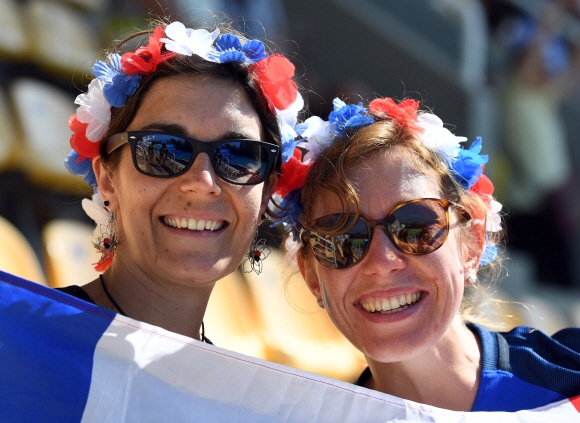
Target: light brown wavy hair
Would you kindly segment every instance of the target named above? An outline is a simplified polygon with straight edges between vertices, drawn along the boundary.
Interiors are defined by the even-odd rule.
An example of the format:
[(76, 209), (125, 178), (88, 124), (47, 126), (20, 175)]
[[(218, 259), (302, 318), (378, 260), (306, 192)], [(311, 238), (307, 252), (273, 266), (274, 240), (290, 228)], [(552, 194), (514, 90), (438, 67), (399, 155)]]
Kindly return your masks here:
[[(463, 205), (473, 219), (460, 219), (462, 231), (462, 242), (481, 256), (486, 242), (500, 243), (503, 232), (486, 232), (485, 216), (489, 210), (488, 205), (475, 193), (466, 189), (453, 175), (446, 161), (423, 144), (416, 130), (399, 124), (391, 119), (383, 118), (345, 137), (335, 139), (332, 144), (318, 155), (310, 169), (301, 192), (301, 201), (304, 213), (300, 216), (300, 225), (306, 230), (317, 230), (311, 224), (316, 203), (322, 192), (331, 193), (341, 204), (343, 213), (355, 215), (355, 222), (360, 213), (360, 201), (354, 183), (345, 175), (348, 170), (363, 162), (364, 158), (377, 153), (389, 154), (390, 150), (402, 148), (418, 169), (433, 175), (437, 180), (445, 198)], [(490, 322), (479, 317), (476, 310), (484, 295), (484, 288), (496, 281), (501, 271), (501, 258), (498, 254), (495, 260), (484, 267), (480, 266), (478, 273), (478, 282), (466, 287), (462, 304), (459, 311), (463, 319), (493, 326)], [(307, 242), (301, 238), (298, 254), (307, 260), (313, 252)], [(333, 228), (325, 228), (325, 233), (338, 234), (345, 231), (346, 217)], [(292, 235), (290, 231), (285, 234), (286, 238)], [(466, 229), (475, 224), (475, 228)]]

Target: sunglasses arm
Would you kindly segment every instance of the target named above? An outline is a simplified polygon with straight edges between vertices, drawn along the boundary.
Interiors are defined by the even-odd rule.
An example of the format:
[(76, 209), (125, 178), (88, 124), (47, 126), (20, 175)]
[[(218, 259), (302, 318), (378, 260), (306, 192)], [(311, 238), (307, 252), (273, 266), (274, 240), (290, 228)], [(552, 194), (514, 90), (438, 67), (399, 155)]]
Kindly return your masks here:
[(127, 132), (123, 132), (114, 135), (110, 137), (107, 141), (106, 148), (106, 153), (109, 154), (123, 145), (127, 143), (128, 143), (128, 134)]

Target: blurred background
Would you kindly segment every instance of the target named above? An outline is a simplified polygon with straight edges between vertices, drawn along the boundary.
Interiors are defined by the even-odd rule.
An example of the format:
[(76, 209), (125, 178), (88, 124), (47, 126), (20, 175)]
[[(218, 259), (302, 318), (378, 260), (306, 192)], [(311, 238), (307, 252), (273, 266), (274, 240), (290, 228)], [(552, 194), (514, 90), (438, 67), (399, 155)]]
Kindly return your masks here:
[[(508, 242), (505, 248), (504, 279), (489, 292), (507, 303), (485, 312), (509, 326), (528, 324), (551, 334), (564, 326), (580, 326), (580, 143), (577, 139), (580, 132), (580, 0), (78, 0), (0, 0), (0, 268), (49, 286), (81, 285), (97, 277), (90, 264), (98, 260), (89, 239), (94, 226), (82, 210), (80, 200), (92, 194), (80, 178), (69, 176), (62, 162), (70, 150), (67, 120), (75, 112), (74, 97), (86, 90), (92, 64), (103, 57), (103, 50), (132, 30), (147, 28), (147, 17), (154, 15), (210, 24), (215, 17), (207, 11), (224, 11), (247, 35), (272, 41), (271, 47), (291, 57), (310, 113), (327, 118), (335, 96), (354, 102), (382, 96), (417, 99), (435, 111), (456, 135), (483, 136), (484, 152), (492, 157), (485, 171), (495, 183), (497, 199), (503, 203)], [(265, 225), (264, 232), (273, 251), (261, 276), (236, 273), (216, 285), (205, 322), (206, 332), (215, 345), (346, 380), (354, 380), (363, 367), (362, 357), (339, 335), (296, 275), (289, 278), (279, 249), (279, 234)]]

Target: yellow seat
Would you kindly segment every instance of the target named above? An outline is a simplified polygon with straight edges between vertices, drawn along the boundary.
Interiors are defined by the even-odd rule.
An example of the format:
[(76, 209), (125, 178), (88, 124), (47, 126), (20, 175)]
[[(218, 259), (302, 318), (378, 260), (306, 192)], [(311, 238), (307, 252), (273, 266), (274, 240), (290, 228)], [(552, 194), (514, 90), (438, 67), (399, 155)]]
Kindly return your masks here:
[(240, 271), (239, 270), (218, 281), (212, 293), (204, 318), (205, 334), (217, 346), (258, 358), (267, 359), (266, 347), (246, 282)]
[(7, 272), (31, 281), (46, 285), (46, 280), (39, 260), (37, 256), (27, 240), (20, 232), (20, 231), (4, 218), (0, 217), (0, 238), (2, 241), (0, 244), (0, 270)]
[(31, 40), (33, 56), (41, 66), (62, 76), (81, 80), (90, 70), (95, 60), (98, 56), (99, 50), (97, 43), (98, 35), (88, 22), (88, 18), (79, 11), (62, 3), (43, 0), (32, 0), (25, 3), (28, 21), (27, 29)]
[(35, 79), (24, 78), (14, 81), (10, 87), (10, 96), (15, 108), (17, 121), (19, 125), (22, 140), (21, 144), (17, 149), (19, 156), (20, 167), (37, 185), (45, 186), (51, 189), (61, 189), (81, 194), (89, 194), (90, 190), (81, 177), (71, 175), (64, 166), (64, 160), (71, 149), (69, 139), (72, 134), (67, 124), (69, 117), (77, 111), (74, 103), (67, 93), (52, 85)]
[(23, 21), (21, 6), (14, 0), (0, 0), (0, 56), (10, 59), (24, 56), (29, 52), (30, 44), (25, 32), (25, 25)]
[(347, 381), (354, 381), (366, 365), (364, 358), (334, 326), (329, 319), (325, 311), (319, 308), (316, 301), (299, 274), (295, 274), (290, 279), (285, 290), (285, 266), (282, 252), (273, 250), (264, 265), (262, 274), (248, 273), (246, 276), (258, 313), (263, 325), (264, 337), (269, 347), (270, 355), (269, 360), (292, 366), (304, 370)]
[(57, 219), (46, 224), (42, 232), (42, 239), (44, 245), (48, 284), (52, 287), (62, 287), (72, 285), (82, 286), (98, 277), (98, 273), (94, 269), (94, 264), (101, 258), (90, 241), (94, 226), (71, 220)]

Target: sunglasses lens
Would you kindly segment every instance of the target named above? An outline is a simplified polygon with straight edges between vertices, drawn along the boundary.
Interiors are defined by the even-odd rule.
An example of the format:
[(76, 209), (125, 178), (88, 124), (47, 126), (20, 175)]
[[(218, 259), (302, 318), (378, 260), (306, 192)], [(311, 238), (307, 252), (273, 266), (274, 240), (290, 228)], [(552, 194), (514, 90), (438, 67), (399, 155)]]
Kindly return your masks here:
[(177, 136), (165, 134), (154, 134), (152, 133), (139, 138), (136, 143), (135, 150), (135, 160), (140, 170), (149, 175), (164, 177), (171, 176), (180, 173), (191, 160), (192, 156), (192, 147), (189, 142)]
[(239, 184), (256, 184), (262, 182), (265, 178), (268, 167), (270, 155), (268, 149), (263, 145), (257, 142), (247, 141), (229, 141), (218, 146), (215, 150), (213, 159), (216, 171), (225, 180)]
[[(313, 232), (310, 235), (310, 242), (316, 258), (325, 266), (339, 269), (351, 266), (361, 260), (366, 252), (369, 242), (369, 231), (365, 222), (359, 220), (348, 232), (338, 235), (319, 235)], [(337, 214), (324, 217), (315, 221), (314, 226), (323, 230), (335, 226), (343, 215)], [(347, 222), (347, 227), (352, 223), (352, 215)]]
[(437, 201), (428, 199), (405, 204), (397, 209), (388, 216), (388, 229), (398, 248), (404, 252), (414, 254), (426, 254), (434, 251), (440, 247), (446, 240), (448, 229), (447, 223), (446, 208)]

